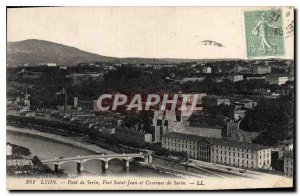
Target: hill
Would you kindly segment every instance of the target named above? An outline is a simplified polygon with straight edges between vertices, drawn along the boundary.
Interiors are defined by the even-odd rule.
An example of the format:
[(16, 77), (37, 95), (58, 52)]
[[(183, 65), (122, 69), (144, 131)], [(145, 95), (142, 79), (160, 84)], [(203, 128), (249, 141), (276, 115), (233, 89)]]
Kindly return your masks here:
[(21, 41), (15, 42), (7, 42), (7, 67), (14, 67), (21, 66), (26, 64), (29, 66), (37, 66), (41, 64), (48, 63), (54, 63), (69, 66), (76, 65), (80, 63), (101, 62), (124, 63), (139, 63), (164, 64), (182, 62), (186, 62), (193, 61), (190, 59), (165, 59), (143, 58), (120, 58), (104, 56), (88, 52), (72, 47), (48, 41), (33, 39)]
[(73, 47), (66, 46), (64, 45), (42, 40), (31, 39), (27, 40), (15, 42), (7, 42), (7, 63), (8, 67), (15, 67), (19, 65), (25, 65), (23, 64), (34, 65), (38, 65), (42, 63), (54, 63), (66, 65), (76, 65), (83, 62), (97, 62), (95, 61), (104, 62), (108, 62), (115, 61), (116, 58), (104, 56), (83, 51)]

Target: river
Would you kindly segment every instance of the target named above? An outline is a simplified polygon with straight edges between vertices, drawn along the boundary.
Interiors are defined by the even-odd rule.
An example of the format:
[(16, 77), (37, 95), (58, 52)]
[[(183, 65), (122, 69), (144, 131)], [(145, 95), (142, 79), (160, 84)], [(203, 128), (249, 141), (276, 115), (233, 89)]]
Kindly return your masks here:
[[(49, 140), (39, 136), (30, 135), (22, 133), (14, 132), (7, 131), (7, 142), (29, 148), (32, 154), (38, 156), (41, 160), (46, 159), (57, 157), (68, 157), (80, 155), (91, 155), (95, 154), (94, 152), (67, 144), (54, 141), (56, 140)], [(126, 175), (149, 176), (166, 176), (166, 174), (161, 173), (156, 170), (143, 167), (136, 163), (131, 162), (129, 171), (124, 170), (124, 166), (122, 162), (118, 160), (111, 160), (109, 163), (109, 169), (104, 173), (102, 172), (101, 165), (101, 161), (97, 160), (92, 160), (84, 163), (84, 170), (81, 175), (91, 176), (98, 175), (108, 175), (113, 176)], [(78, 175), (76, 168), (76, 163), (70, 162), (62, 164), (62, 168), (68, 175), (73, 176)], [(50, 168), (54, 169), (54, 164), (49, 164)], [(103, 149), (103, 152), (107, 151)]]

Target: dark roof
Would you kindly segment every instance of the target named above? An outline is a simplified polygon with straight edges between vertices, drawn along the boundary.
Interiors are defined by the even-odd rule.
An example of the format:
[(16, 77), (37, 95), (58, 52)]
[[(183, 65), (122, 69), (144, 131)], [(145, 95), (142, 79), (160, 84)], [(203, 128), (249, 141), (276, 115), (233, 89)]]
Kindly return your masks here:
[(247, 98), (243, 98), (245, 99), (242, 99), (236, 102), (239, 103), (244, 103), (255, 102), (252, 100)]
[(176, 139), (180, 139), (192, 141), (198, 142), (196, 141), (201, 141), (205, 140), (211, 143), (212, 144), (230, 147), (234, 147), (243, 149), (254, 150), (258, 150), (270, 148), (270, 147), (252, 143), (240, 142), (233, 141), (225, 139), (217, 138), (206, 137), (194, 135), (179, 133), (173, 132), (163, 136), (164, 137), (172, 138)]
[(267, 149), (271, 147), (265, 146), (263, 146), (258, 144), (243, 142), (238, 142), (225, 139), (217, 138), (213, 138), (212, 143), (218, 145), (230, 147), (234, 147), (243, 149), (252, 150), (258, 150)]
[(179, 139), (193, 141), (198, 142), (196, 141), (205, 140), (211, 139), (206, 137), (194, 135), (188, 134), (179, 133), (175, 132), (171, 132), (171, 133), (164, 135), (163, 137), (173, 138), (175, 139)]

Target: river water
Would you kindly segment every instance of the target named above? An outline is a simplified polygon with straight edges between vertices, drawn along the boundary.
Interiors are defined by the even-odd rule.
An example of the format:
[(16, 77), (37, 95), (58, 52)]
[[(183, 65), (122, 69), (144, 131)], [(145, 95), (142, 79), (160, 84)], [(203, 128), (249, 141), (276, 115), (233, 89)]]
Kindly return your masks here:
[[(80, 155), (92, 155), (96, 153), (77, 147), (73, 146), (63, 143), (57, 142), (53, 140), (48, 140), (42, 137), (20, 133), (7, 131), (7, 142), (29, 148), (32, 154), (38, 156), (41, 160), (46, 159), (50, 159), (56, 157), (70, 157)], [(124, 168), (124, 163), (118, 160), (111, 160), (109, 163), (109, 168), (106, 172), (102, 172), (101, 161), (99, 160), (92, 160), (84, 163), (84, 170), (81, 175), (89, 175), (87, 176), (102, 175), (117, 176), (126, 175), (149, 176), (166, 176), (166, 174), (161, 173), (156, 170), (143, 167), (136, 163), (131, 162), (129, 171)], [(61, 168), (68, 174), (72, 176), (78, 175), (76, 168), (76, 163), (68, 162), (63, 164)], [(49, 164), (50, 168), (54, 169), (54, 164)]]

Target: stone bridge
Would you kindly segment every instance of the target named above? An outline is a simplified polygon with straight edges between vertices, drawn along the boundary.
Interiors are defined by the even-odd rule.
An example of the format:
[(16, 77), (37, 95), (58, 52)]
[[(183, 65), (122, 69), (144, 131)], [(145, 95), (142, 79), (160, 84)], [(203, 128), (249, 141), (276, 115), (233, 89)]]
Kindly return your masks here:
[(95, 155), (79, 156), (79, 155), (75, 157), (65, 157), (42, 160), (43, 163), (47, 164), (51, 163), (54, 164), (55, 168), (55, 172), (58, 172), (62, 164), (63, 164), (67, 162), (73, 162), (77, 163), (77, 172), (79, 173), (84, 170), (83, 169), (83, 163), (84, 163), (91, 160), (100, 160), (102, 163), (102, 168), (104, 171), (108, 169), (110, 160), (116, 159), (120, 160), (124, 162), (126, 168), (129, 168), (129, 163), (136, 158), (140, 158), (144, 160), (145, 163), (152, 163), (152, 154), (148, 152), (145, 153), (141, 152), (140, 153), (128, 154), (122, 153), (124, 154), (112, 154), (106, 155), (108, 154)]

